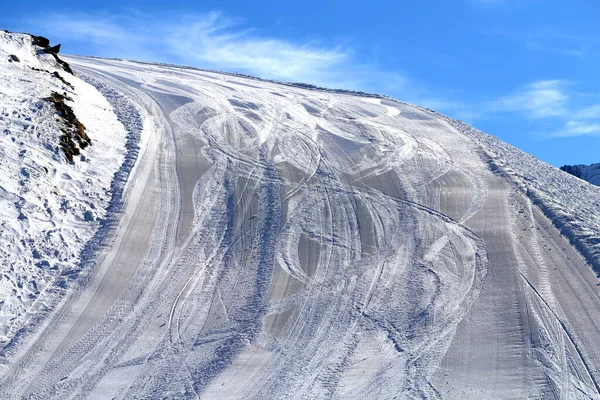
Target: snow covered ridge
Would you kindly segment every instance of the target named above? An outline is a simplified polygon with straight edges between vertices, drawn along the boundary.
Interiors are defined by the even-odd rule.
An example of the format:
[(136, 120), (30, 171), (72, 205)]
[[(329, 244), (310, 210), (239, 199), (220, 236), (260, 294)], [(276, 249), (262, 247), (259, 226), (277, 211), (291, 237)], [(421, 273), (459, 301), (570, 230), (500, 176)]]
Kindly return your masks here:
[(595, 185), (600, 186), (600, 163), (589, 165), (566, 165), (561, 167), (560, 169), (588, 182)]
[(132, 63), (157, 67), (174, 68), (185, 70), (212, 73), (225, 76), (237, 77), (264, 83), (269, 83), (303, 89), (329, 93), (343, 94), (380, 99), (396, 100), (387, 95), (348, 89), (324, 87), (309, 83), (299, 82), (281, 81), (273, 79), (269, 79), (241, 73), (235, 72), (220, 71), (190, 66), (157, 62), (141, 61), (117, 58), (109, 58), (93, 56), (84, 56), (85, 58), (98, 60), (130, 62)]
[[(111, 198), (110, 190), (114, 175), (124, 161), (126, 133), (106, 98), (94, 87), (71, 74), (70, 66), (58, 57), (59, 46), (51, 46), (46, 38), (26, 34), (0, 31), (0, 263), (2, 270), (0, 277), (0, 349), (4, 348), (17, 332), (41, 312), (53, 305), (58, 296), (68, 285), (69, 277), (78, 272), (81, 251), (97, 230)], [(76, 131), (88, 137), (92, 145), (74, 137), (75, 150), (68, 158), (65, 152), (65, 137)]]
[(586, 168), (571, 167), (580, 174), (580, 180), (570, 171), (561, 173), (559, 169), (544, 162), (490, 135), (484, 133), (460, 121), (455, 120), (423, 107), (422, 109), (445, 119), (459, 131), (466, 134), (482, 147), (483, 157), (497, 172), (515, 183), (517, 187), (539, 206), (553, 223), (568, 238), (594, 269), (596, 274), (600, 275), (600, 217), (598, 213), (600, 206), (600, 188), (588, 184), (581, 179), (590, 180), (590, 184), (600, 178), (600, 163)]

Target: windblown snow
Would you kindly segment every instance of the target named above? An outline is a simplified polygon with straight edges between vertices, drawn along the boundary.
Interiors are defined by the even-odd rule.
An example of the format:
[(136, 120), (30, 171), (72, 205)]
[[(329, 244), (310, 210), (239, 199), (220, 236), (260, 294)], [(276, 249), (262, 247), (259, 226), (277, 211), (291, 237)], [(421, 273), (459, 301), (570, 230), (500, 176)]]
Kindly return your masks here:
[[(464, 124), (427, 110), (385, 97), (273, 82), (182, 67), (66, 56), (76, 74), (99, 89), (69, 75), (72, 91), (46, 75), (32, 74), (23, 61), (0, 64), (12, 94), (3, 97), (2, 177), (3, 274), (5, 307), (4, 334), (0, 378), (0, 398), (195, 398), (238, 399), (259, 398), (592, 399), (600, 398), (600, 296), (595, 269), (600, 271), (600, 190)], [(75, 111), (88, 129), (94, 145), (83, 152), (85, 159), (67, 165), (55, 147), (58, 125), (51, 107), (38, 99), (57, 87), (73, 96)], [(65, 249), (53, 256), (44, 249), (52, 238), (63, 238)], [(31, 50), (27, 37), (4, 35), (5, 41), (26, 40), (20, 48)], [(78, 271), (77, 278), (61, 283), (62, 271)], [(97, 241), (93, 252), (83, 250), (88, 240)], [(58, 269), (35, 265), (41, 259)], [(24, 289), (35, 280), (38, 290)], [(59, 240), (50, 248), (63, 249)], [(84, 218), (92, 208), (94, 219)]]

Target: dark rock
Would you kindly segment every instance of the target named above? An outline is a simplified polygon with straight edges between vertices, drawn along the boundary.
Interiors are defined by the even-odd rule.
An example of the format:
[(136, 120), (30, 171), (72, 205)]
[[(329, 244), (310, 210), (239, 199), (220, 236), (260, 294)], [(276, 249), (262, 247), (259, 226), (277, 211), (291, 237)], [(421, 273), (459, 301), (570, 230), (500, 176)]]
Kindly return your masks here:
[(57, 54), (60, 52), (61, 44), (57, 44), (57, 45), (50, 47), (49, 46), (44, 48), (44, 52), (51, 54)]
[(50, 263), (46, 260), (45, 260), (35, 263), (35, 266), (39, 268), (46, 268), (50, 267)]
[(50, 46), (50, 42), (49, 39), (45, 38), (46, 37), (32, 35), (33, 41), (32, 40), (33, 45), (35, 45), (46, 48), (46, 47)]
[(73, 85), (65, 80), (59, 73), (55, 71), (56, 72), (51, 73), (51, 76), (58, 79), (64, 84), (72, 89), (74, 89)]
[(95, 219), (94, 214), (90, 211), (86, 211), (84, 214), (84, 220), (88, 222), (96, 220)]
[(9, 62), (20, 62), (20, 59), (15, 55), (11, 54), (10, 56), (9, 54)]
[(72, 99), (64, 94), (53, 92), (50, 97), (43, 99), (54, 104), (58, 114), (63, 120), (66, 126), (66, 127), (62, 129), (63, 134), (60, 138), (60, 145), (64, 153), (68, 163), (73, 163), (73, 157), (80, 154), (80, 150), (85, 148), (91, 144), (91, 141), (87, 134), (83, 125), (77, 118), (72, 109), (65, 101), (72, 101)]
[(73, 72), (69, 64), (58, 57), (58, 55), (52, 53), (52, 54), (56, 60), (62, 67), (65, 71), (71, 74), (73, 74)]

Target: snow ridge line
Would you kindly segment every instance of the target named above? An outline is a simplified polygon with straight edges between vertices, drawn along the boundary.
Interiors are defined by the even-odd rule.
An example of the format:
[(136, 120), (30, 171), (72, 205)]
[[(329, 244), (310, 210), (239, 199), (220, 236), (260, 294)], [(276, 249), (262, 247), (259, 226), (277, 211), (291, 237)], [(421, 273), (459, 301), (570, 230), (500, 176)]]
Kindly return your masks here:
[(313, 84), (301, 82), (291, 82), (279, 81), (274, 79), (262, 78), (257, 76), (234, 72), (220, 71), (184, 65), (155, 62), (133, 60), (127, 59), (104, 57), (81, 55), (75, 55), (73, 56), (91, 59), (118, 61), (122, 61), (145, 65), (199, 71), (241, 78), (280, 85), (299, 88), (307, 90), (311, 90), (356, 96), (373, 98), (377, 98), (389, 100), (398, 101), (386, 95), (356, 90), (337, 88), (329, 88), (320, 86)]
[[(141, 115), (136, 106), (123, 95), (114, 89), (103, 84), (91, 77), (80, 73), (79, 78), (94, 86), (108, 101), (113, 107), (118, 120), (124, 125), (126, 132), (126, 151), (123, 163), (113, 176), (110, 188), (111, 197), (107, 207), (105, 216), (99, 221), (99, 225), (94, 235), (84, 246), (79, 255), (79, 269), (75, 271), (65, 271), (54, 281), (54, 287), (48, 290), (64, 294), (69, 284), (77, 279), (83, 271), (88, 271), (95, 266), (97, 262), (96, 257), (101, 249), (109, 243), (118, 224), (120, 215), (122, 211), (124, 190), (130, 174), (138, 156), (140, 148), (139, 144), (143, 127)], [(10, 355), (15, 347), (25, 339), (32, 331), (31, 326), (40, 326), (40, 322), (53, 310), (58, 302), (62, 301), (62, 295), (57, 300), (47, 305), (34, 316), (32, 315), (29, 323), (16, 332), (13, 337), (0, 351), (0, 360), (5, 361)], [(89, 276), (83, 280), (78, 285), (83, 285)]]
[[(493, 172), (498, 174), (517, 187), (529, 198), (534, 206), (536, 206), (569, 241), (593, 269), (598, 277), (600, 277), (600, 249), (596, 247), (600, 241), (596, 238), (576, 232), (579, 224), (576, 218), (567, 214), (561, 212), (552, 206), (551, 202), (544, 199), (541, 191), (535, 188), (523, 185), (523, 183), (516, 180), (514, 176), (504, 170), (501, 165), (495, 162), (491, 155), (486, 154), (488, 163)], [(520, 178), (527, 180), (524, 176)]]
[[(584, 258), (600, 278), (600, 238), (581, 229), (582, 222), (579, 215), (586, 210), (578, 210), (571, 214), (560, 208), (562, 203), (552, 201), (553, 194), (549, 191), (547, 192), (528, 182), (536, 182), (535, 176), (529, 176), (520, 164), (539, 163), (548, 168), (552, 168), (552, 166), (509, 145), (501, 142), (495, 137), (480, 131), (461, 121), (453, 119), (430, 109), (422, 107), (417, 108), (444, 120), (457, 130), (473, 139), (482, 149), (482, 158), (490, 167), (491, 171), (503, 177), (518, 190), (524, 193), (542, 212), (552, 223), (569, 241)], [(509, 146), (517, 155), (531, 160), (516, 160), (514, 165), (500, 154), (495, 154), (489, 146), (489, 142), (500, 147)], [(579, 179), (563, 171), (566, 177), (578, 181)], [(537, 182), (542, 185), (548, 182)], [(596, 226), (589, 226), (589, 228), (596, 228)], [(499, 148), (500, 152), (506, 150)], [(600, 231), (596, 233), (600, 236)]]

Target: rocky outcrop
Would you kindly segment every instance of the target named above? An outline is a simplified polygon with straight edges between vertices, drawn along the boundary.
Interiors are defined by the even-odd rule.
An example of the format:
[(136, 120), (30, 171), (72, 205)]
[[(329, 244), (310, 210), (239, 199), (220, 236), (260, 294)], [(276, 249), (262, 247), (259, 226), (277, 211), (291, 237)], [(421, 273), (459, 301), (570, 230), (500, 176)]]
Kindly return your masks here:
[(57, 45), (51, 47), (49, 46), (44, 48), (44, 51), (50, 54), (57, 54), (60, 52), (61, 44), (57, 44)]
[(38, 46), (45, 48), (49, 46), (50, 46), (50, 40), (42, 36), (31, 35), (32, 37), (32, 44)]
[(33, 45), (41, 47), (43, 52), (51, 54), (66, 72), (73, 74), (73, 72), (69, 64), (63, 60), (57, 57), (61, 47), (61, 43), (54, 46), (50, 46), (50, 41), (46, 38), (41, 36), (31, 35), (32, 39), (32, 43)]
[(74, 89), (73, 85), (67, 81), (56, 71), (55, 71), (51, 73), (51, 75), (52, 77), (57, 79), (61, 81), (63, 84), (72, 89)]
[(60, 145), (68, 162), (73, 162), (73, 157), (80, 154), (80, 150), (85, 148), (91, 144), (91, 140), (87, 134), (84, 126), (76, 116), (73, 110), (65, 101), (72, 101), (71, 97), (53, 91), (50, 97), (43, 99), (49, 102), (53, 103), (59, 115), (63, 119), (65, 127), (61, 129), (63, 134), (60, 138)]

